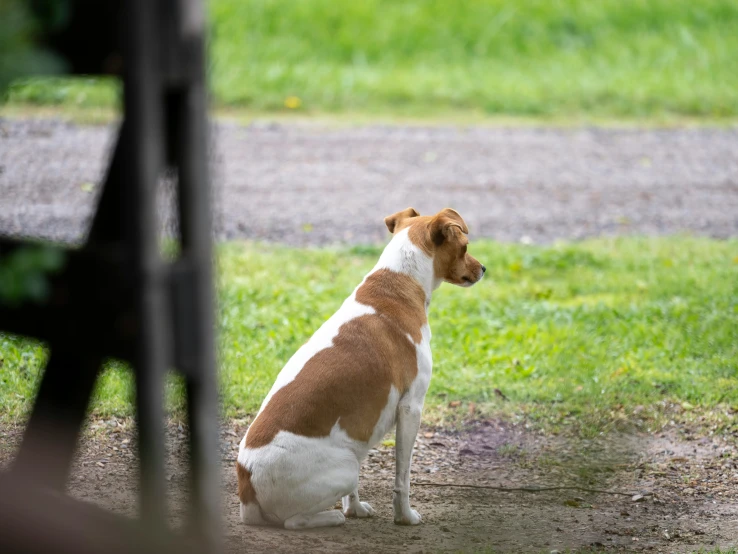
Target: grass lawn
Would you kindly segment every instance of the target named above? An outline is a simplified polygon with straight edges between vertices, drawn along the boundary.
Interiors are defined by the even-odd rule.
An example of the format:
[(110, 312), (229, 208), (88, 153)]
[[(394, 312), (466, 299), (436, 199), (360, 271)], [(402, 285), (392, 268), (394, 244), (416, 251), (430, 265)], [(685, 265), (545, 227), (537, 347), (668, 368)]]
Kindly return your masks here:
[[(600, 118), (659, 119), (673, 117), (732, 118), (738, 116), (738, 4), (733, 0), (462, 0), (365, 0), (361, 2), (338, 2), (332, 0), (210, 0), (210, 82), (217, 107), (237, 106), (257, 111), (338, 112), (425, 117), (467, 112), (478, 118), (501, 115), (540, 118)], [(116, 86), (110, 81), (82, 80), (34, 80), (17, 83), (10, 92), (10, 104), (38, 103), (98, 108), (116, 103)]]
[[(522, 413), (528, 417), (575, 423), (593, 433), (645, 406), (642, 417), (655, 419), (664, 402), (677, 404), (684, 413), (724, 412), (738, 409), (738, 242), (680, 237), (652, 239), (638, 238), (603, 239), (547, 246), (528, 246), (475, 240), (470, 251), (488, 267), (488, 277), (470, 290), (444, 285), (434, 295), (429, 317), (433, 332), (434, 374), (427, 402), (426, 420), (450, 424), (466, 414), (474, 402), (477, 414)], [(377, 259), (380, 250), (374, 246), (345, 249), (302, 249), (230, 242), (219, 247), (220, 359), (223, 409), (227, 416), (242, 416), (255, 411), (287, 358), (335, 311)], [(0, 412), (5, 420), (19, 419), (28, 407), (46, 354), (41, 344), (0, 335)], [(122, 363), (112, 362), (99, 384), (94, 409), (98, 415), (128, 415), (131, 409), (131, 376)], [(168, 387), (173, 408), (182, 405), (177, 382)], [(510, 401), (504, 403), (494, 390), (499, 389)]]

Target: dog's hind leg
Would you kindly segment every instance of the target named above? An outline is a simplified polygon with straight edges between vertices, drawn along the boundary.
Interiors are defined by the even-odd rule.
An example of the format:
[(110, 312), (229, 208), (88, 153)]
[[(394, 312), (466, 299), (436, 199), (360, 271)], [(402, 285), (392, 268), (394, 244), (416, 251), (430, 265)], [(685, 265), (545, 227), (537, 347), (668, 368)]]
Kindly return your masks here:
[(268, 523), (264, 518), (259, 504), (256, 497), (256, 493), (251, 482), (252, 474), (244, 465), (237, 461), (236, 464), (238, 483), (238, 490), (240, 502), (240, 517), (244, 524), (251, 525), (265, 525)]
[(339, 526), (345, 524), (345, 516), (340, 510), (329, 510), (311, 514), (299, 514), (291, 517), (284, 521), (284, 525), (285, 529), (303, 529), (321, 527)]
[(372, 517), (375, 512), (369, 503), (359, 501), (358, 486), (352, 493), (343, 497), (342, 500), (343, 512), (346, 517), (352, 517), (363, 518)]
[(247, 503), (249, 504), (240, 503), (240, 515), (242, 522), (248, 525), (269, 525), (268, 521), (264, 519), (259, 505), (255, 503)]
[(349, 464), (334, 457), (333, 467), (324, 466), (322, 471), (310, 479), (303, 482), (300, 488), (292, 490), (290, 495), (293, 500), (301, 499), (299, 508), (294, 502), (290, 503), (296, 509), (284, 519), (284, 525), (285, 529), (303, 529), (321, 527), (339, 526), (345, 524), (345, 517), (341, 510), (330, 509), (349, 491), (354, 491), (358, 486), (358, 463), (355, 459), (348, 459)]

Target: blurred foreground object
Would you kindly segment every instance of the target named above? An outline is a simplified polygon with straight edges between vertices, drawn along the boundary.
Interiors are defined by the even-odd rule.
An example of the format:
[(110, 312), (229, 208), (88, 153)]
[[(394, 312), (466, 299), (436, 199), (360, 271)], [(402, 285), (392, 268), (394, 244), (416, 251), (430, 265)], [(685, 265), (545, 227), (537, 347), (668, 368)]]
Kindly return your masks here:
[[(13, 79), (30, 75), (36, 73), (55, 73), (61, 69), (62, 64), (58, 58), (52, 55), (49, 51), (39, 47), (38, 40), (34, 41), (34, 37), (40, 37), (39, 22), (34, 20), (29, 4), (24, 0), (1, 0), (0, 5), (0, 99), (1, 101), (8, 85)], [(60, 5), (62, 0), (56, 0)]]
[[(77, 73), (120, 72), (123, 78), (123, 120), (96, 213), (86, 243), (77, 250), (0, 237), (0, 330), (38, 338), (49, 344), (50, 356), (17, 458), (9, 473), (0, 475), (0, 552), (160, 552), (169, 550), (218, 552), (219, 548), (218, 413), (214, 354), (210, 203), (207, 177), (203, 6), (199, 0), (35, 0), (30, 4), (40, 17), (41, 41)], [(120, 517), (63, 496), (72, 461), (95, 381), (103, 361), (111, 356), (129, 361), (135, 370), (137, 425), (141, 471), (140, 522)], [(185, 525), (187, 536), (176, 536), (170, 529), (166, 513), (163, 389), (165, 371), (173, 366), (183, 374), (186, 385), (190, 438), (191, 481), (190, 520)], [(155, 195), (160, 177), (168, 168), (176, 174), (180, 240), (179, 256), (173, 262), (161, 259)]]
[[(53, 51), (63, 62), (71, 74), (120, 74), (120, 68), (122, 42), (118, 40), (121, 31), (117, 28), (124, 14), (122, 10), (124, 2), (120, 0), (29, 0), (31, 11), (37, 22), (36, 40), (42, 48)], [(166, 4), (169, 2), (152, 2), (156, 4)]]

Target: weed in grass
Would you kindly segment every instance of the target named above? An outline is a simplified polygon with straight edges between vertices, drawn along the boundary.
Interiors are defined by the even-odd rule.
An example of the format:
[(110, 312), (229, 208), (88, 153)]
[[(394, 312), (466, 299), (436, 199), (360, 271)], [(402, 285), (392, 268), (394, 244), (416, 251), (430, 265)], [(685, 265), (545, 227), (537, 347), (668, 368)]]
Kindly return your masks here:
[(504, 444), (498, 448), (496, 453), (500, 456), (507, 457), (513, 457), (522, 456), (525, 454), (522, 450), (520, 446), (515, 444)]

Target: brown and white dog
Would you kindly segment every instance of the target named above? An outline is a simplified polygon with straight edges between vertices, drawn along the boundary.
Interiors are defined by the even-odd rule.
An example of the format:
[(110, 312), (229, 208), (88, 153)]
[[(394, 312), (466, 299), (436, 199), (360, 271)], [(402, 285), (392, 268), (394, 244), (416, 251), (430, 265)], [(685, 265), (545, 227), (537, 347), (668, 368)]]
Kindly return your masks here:
[[(248, 525), (277, 524), (289, 529), (342, 525), (346, 516), (371, 517), (375, 511), (358, 497), (359, 467), (369, 451), (396, 425), (396, 476), (393, 501), (395, 523), (413, 525), (420, 523), (422, 517), (409, 506), (410, 461), (432, 368), (429, 325), (426, 318), (432, 292), (444, 281), (468, 288), (484, 276), (485, 267), (467, 253), (467, 226), (458, 212), (447, 208), (432, 216), (421, 216), (410, 207), (384, 219), (393, 236), (376, 265), (334, 315), (292, 357), (281, 371), (240, 445), (237, 467), (241, 519)], [(343, 512), (330, 509), (342, 498)]]

